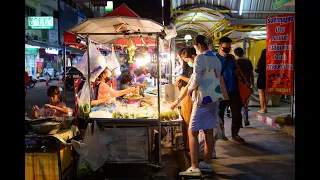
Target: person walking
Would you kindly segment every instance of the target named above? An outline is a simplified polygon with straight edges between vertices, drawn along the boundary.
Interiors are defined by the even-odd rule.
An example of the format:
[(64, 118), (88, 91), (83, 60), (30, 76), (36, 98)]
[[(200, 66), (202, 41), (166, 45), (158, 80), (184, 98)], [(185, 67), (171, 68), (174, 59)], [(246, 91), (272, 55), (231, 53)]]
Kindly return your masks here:
[[(201, 176), (201, 171), (212, 172), (211, 159), (213, 148), (214, 141), (213, 130), (216, 126), (217, 119), (214, 117), (216, 116), (219, 102), (208, 101), (208, 103), (204, 103), (204, 102), (200, 105), (198, 105), (199, 101), (197, 97), (199, 96), (198, 89), (198, 85), (207, 85), (203, 83), (212, 82), (216, 82), (212, 80), (215, 78), (221, 78), (220, 76), (221, 64), (218, 58), (210, 51), (208, 51), (208, 43), (203, 35), (197, 35), (193, 41), (194, 48), (195, 48), (198, 54), (194, 60), (191, 58), (185, 58), (191, 66), (194, 66), (193, 74), (192, 75), (187, 86), (188, 88), (183, 91), (179, 96), (177, 100), (171, 105), (174, 107), (187, 95), (192, 96), (193, 104), (192, 112), (189, 127), (189, 140), (191, 160), (191, 167), (185, 171), (180, 173), (179, 175), (184, 176)], [(205, 134), (204, 161), (199, 163), (199, 145), (198, 136), (199, 130), (203, 130)], [(210, 72), (214, 72), (212, 76), (203, 76), (204, 74)], [(208, 83), (208, 87), (212, 87), (212, 83), (209, 85)], [(214, 84), (218, 86), (222, 84)]]
[(257, 85), (259, 96), (260, 103), (261, 109), (257, 111), (262, 114), (267, 113), (268, 100), (268, 97), (265, 92), (266, 88), (266, 49), (263, 49), (261, 53), (261, 55), (258, 61), (257, 67), (255, 70), (256, 73), (258, 73), (257, 84)]
[[(224, 118), (225, 110), (228, 104), (230, 105), (232, 118), (232, 124), (231, 128), (232, 136), (232, 140), (239, 142), (244, 142), (245, 140), (239, 136), (239, 132), (242, 122), (242, 113), (241, 115), (242, 102), (240, 94), (238, 87), (238, 73), (237, 67), (233, 59), (232, 55), (228, 53), (230, 53), (232, 40), (227, 37), (222, 37), (219, 41), (219, 52), (215, 55), (220, 59), (222, 67), (222, 75), (225, 81), (226, 86), (229, 97), (229, 101), (221, 101), (219, 105), (219, 116), (224, 124)], [(229, 139), (225, 136), (221, 139), (226, 141)]]
[[(244, 56), (244, 52), (243, 48), (239, 47), (234, 50), (234, 53), (236, 57), (238, 65), (240, 69), (240, 70), (245, 77), (244, 77), (248, 83), (253, 89), (254, 85), (254, 79), (253, 68), (252, 64), (250, 60)], [(249, 126), (250, 124), (248, 114), (248, 100), (243, 104), (242, 113), (244, 118), (244, 122), (245, 126)]]

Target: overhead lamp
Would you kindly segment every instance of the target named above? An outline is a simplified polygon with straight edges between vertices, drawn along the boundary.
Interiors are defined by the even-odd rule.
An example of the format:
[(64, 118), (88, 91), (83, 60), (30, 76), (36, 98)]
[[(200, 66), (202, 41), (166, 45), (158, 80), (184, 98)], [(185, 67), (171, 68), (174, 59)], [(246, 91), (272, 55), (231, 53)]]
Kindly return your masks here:
[(191, 40), (192, 39), (191, 35), (187, 34), (189, 35), (185, 35), (184, 39), (187, 40)]

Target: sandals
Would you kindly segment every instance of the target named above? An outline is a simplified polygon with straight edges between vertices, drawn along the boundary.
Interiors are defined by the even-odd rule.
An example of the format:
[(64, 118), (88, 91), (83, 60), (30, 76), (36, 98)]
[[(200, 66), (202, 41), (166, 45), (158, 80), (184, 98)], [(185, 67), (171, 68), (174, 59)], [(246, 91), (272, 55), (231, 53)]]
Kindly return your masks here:
[(265, 114), (267, 112), (264, 110), (258, 110), (258, 113)]

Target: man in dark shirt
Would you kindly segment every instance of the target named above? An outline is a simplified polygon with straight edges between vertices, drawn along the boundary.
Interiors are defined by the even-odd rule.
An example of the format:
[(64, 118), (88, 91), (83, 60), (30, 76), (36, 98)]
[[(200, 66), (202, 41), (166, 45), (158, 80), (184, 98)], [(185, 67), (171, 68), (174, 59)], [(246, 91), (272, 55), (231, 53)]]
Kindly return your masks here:
[[(253, 67), (251, 62), (248, 58), (244, 57), (244, 50), (240, 47), (239, 47), (234, 50), (234, 53), (236, 57), (238, 65), (242, 73), (245, 77), (247, 82), (248, 82), (248, 85), (252, 86), (253, 89), (254, 85), (254, 80)], [(248, 118), (248, 101), (244, 104), (243, 109), (243, 110), (245, 126), (249, 126), (250, 124)]]
[[(229, 97), (229, 101), (221, 101), (219, 105), (219, 116), (224, 123), (224, 116), (225, 110), (229, 102), (231, 110), (232, 118), (232, 125), (231, 129), (232, 133), (232, 140), (239, 142), (244, 142), (244, 139), (238, 135), (242, 122), (242, 117), (241, 112), (242, 102), (239, 91), (238, 86), (238, 72), (237, 67), (235, 63), (237, 63), (233, 60), (234, 56), (230, 54), (232, 40), (227, 37), (222, 37), (219, 41), (219, 52), (215, 55), (219, 58), (221, 62), (221, 66), (222, 70), (221, 70), (226, 86)], [(228, 140), (225, 136), (222, 140)]]

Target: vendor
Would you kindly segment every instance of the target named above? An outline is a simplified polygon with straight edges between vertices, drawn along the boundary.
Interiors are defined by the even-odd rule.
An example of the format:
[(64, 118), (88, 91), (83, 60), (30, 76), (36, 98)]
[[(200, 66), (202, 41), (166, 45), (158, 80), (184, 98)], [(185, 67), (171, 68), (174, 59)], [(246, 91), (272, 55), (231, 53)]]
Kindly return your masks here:
[(126, 74), (122, 75), (122, 77), (120, 83), (121, 85), (120, 86), (121, 90), (124, 90), (130, 88), (132, 85), (137, 87), (138, 86), (143, 87), (143, 84), (142, 84), (138, 82), (134, 82), (133, 77), (129, 74)]
[(137, 90), (136, 89), (135, 87), (131, 87), (124, 90), (118, 90), (120, 91), (114, 90), (106, 84), (109, 80), (110, 81), (111, 72), (109, 68), (108, 67), (98, 76), (97, 80), (96, 85), (95, 85), (97, 89), (97, 100), (103, 99), (107, 97), (111, 97), (114, 98), (125, 95), (126, 94), (133, 93)]
[(136, 82), (141, 83), (139, 84), (143, 84), (147, 79), (147, 77), (146, 77), (141, 69), (136, 69), (135, 72), (136, 78)]
[(36, 105), (35, 104), (32, 108), (33, 112), (32, 114), (32, 118), (37, 119), (39, 118), (39, 115), (46, 116), (51, 115), (58, 116), (67, 115), (70, 108), (66, 107), (66, 104), (62, 102), (61, 101), (61, 88), (57, 86), (50, 86), (47, 91), (47, 95), (49, 99), (50, 103), (51, 104), (45, 104), (40, 110), (39, 107)]

